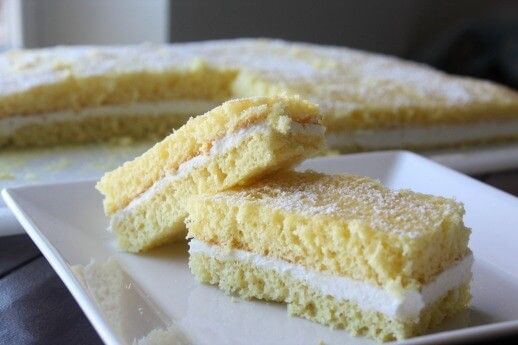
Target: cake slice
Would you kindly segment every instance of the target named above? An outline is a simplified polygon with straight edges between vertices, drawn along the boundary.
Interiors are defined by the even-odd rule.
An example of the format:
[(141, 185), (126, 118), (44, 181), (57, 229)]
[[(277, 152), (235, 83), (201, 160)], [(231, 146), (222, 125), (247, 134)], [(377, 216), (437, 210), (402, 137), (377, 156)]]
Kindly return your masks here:
[(237, 185), (247, 184), (263, 175), (292, 166), (324, 149), (324, 131), (317, 106), (296, 97), (263, 97), (229, 101), (201, 116), (194, 118), (139, 157), (104, 175), (97, 185), (97, 189), (104, 195), (104, 212), (111, 217), (110, 228), (115, 233), (120, 248), (132, 252), (137, 252), (185, 235), (184, 219), (186, 215), (185, 206), (188, 198), (199, 193), (211, 193)]
[(406, 190), (392, 192), (374, 179), (350, 175), (327, 175), (311, 172), (283, 171), (247, 187), (241, 187), (210, 195), (197, 195), (188, 205), (188, 236), (191, 240), (189, 264), (192, 272), (200, 282), (218, 285), (224, 291), (246, 298), (255, 298), (287, 303), (289, 313), (337, 328), (344, 328), (356, 335), (364, 335), (382, 341), (401, 339), (420, 334), (469, 304), (472, 256), (468, 246), (470, 231), (463, 223), (464, 206), (450, 199), (421, 194)]

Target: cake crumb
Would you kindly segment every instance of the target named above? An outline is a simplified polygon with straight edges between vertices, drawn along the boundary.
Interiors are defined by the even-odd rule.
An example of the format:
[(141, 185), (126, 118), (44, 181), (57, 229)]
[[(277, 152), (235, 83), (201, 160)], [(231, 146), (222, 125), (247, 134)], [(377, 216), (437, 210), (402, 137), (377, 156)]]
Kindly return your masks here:
[(30, 172), (26, 172), (28, 173), (25, 173), (23, 178), (28, 181), (34, 181), (38, 179), (38, 175), (36, 173)]
[(0, 180), (10, 180), (15, 179), (15, 177), (12, 173), (5, 171), (0, 171)]
[(70, 166), (70, 161), (64, 158), (60, 158), (59, 160), (53, 161), (48, 164), (45, 166), (45, 170), (50, 171), (56, 172), (61, 171), (65, 169)]
[(174, 323), (165, 328), (158, 328), (153, 330), (143, 338), (133, 341), (133, 345), (187, 345), (192, 343), (180, 328), (179, 326)]
[(323, 156), (336, 156), (341, 154), (341, 152), (339, 150), (329, 149), (327, 150), (323, 153)]
[(126, 137), (122, 137), (114, 138), (110, 141), (111, 144), (123, 146), (127, 146), (131, 145), (136, 142), (135, 141), (133, 138), (125, 136)]

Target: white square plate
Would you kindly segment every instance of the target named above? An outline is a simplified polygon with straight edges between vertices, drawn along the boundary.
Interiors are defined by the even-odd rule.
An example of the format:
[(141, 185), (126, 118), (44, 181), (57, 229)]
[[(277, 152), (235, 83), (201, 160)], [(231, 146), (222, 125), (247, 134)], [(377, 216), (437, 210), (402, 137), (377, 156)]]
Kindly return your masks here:
[[(107, 220), (103, 214), (100, 195), (94, 188), (94, 181), (10, 188), (2, 192), (5, 201), (72, 293), (104, 341), (110, 344), (129, 342), (143, 337), (154, 328), (175, 324), (175, 329), (196, 344), (318, 344), (321, 340), (327, 344), (349, 343), (366, 344), (373, 343), (367, 339), (351, 337), (344, 331), (330, 329), (303, 319), (288, 317), (285, 305), (255, 301), (244, 301), (229, 297), (215, 287), (198, 284), (189, 274), (185, 244), (166, 246), (143, 255), (133, 255), (117, 251), (113, 245), (111, 234), (106, 232)], [(301, 166), (329, 173), (344, 172), (366, 175), (379, 179), (392, 189), (410, 188), (416, 191), (455, 198), (466, 205), (466, 224), (473, 230), (470, 245), (475, 255), (474, 278), (472, 286), (473, 306), (467, 311), (450, 319), (428, 335), (411, 339), (404, 343), (437, 343), (518, 331), (518, 259), (516, 255), (518, 239), (518, 199), (415, 154), (406, 152), (381, 152), (312, 159)], [(89, 263), (91, 259), (101, 262), (113, 256), (127, 274), (128, 290), (121, 302), (126, 311), (116, 326), (108, 321), (107, 315), (78, 280), (71, 269), (72, 265)]]

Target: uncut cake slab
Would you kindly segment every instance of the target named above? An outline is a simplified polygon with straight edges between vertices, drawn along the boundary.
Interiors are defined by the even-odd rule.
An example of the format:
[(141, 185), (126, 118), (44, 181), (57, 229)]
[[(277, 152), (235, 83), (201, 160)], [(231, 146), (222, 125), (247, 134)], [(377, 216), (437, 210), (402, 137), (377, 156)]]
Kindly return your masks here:
[[(327, 344), (370, 344), (374, 342), (365, 338), (356, 338), (341, 330), (334, 330), (300, 318), (287, 316), (286, 305), (233, 299), (214, 287), (197, 283), (188, 269), (187, 245), (180, 243), (151, 250), (143, 255), (123, 253), (117, 249), (110, 234), (105, 231), (109, 221), (104, 217), (100, 194), (94, 189), (95, 181), (15, 188), (3, 192), (4, 198), (75, 297), (104, 341), (109, 344), (143, 338), (149, 336), (180, 334), (197, 344), (239, 344), (245, 342), (251, 344), (277, 343), (290, 344), (317, 344), (322, 341)], [(387, 186), (394, 189), (409, 188), (415, 191), (454, 198), (464, 204), (466, 210), (465, 223), (472, 231), (469, 245), (474, 254), (472, 291), (473, 301), (470, 309), (446, 321), (426, 335), (410, 339), (408, 343), (432, 344), (505, 333), (518, 330), (518, 303), (514, 297), (518, 292), (518, 271), (512, 259), (517, 238), (515, 213), (518, 206), (516, 198), (416, 155), (403, 152), (385, 152), (312, 159), (304, 163), (303, 167), (330, 173), (344, 172), (369, 176), (378, 179)], [(69, 266), (83, 265), (86, 279), (99, 269), (113, 266), (110, 257), (114, 258), (127, 274), (126, 291), (138, 291), (133, 295), (113, 299), (124, 305), (122, 316), (113, 326), (113, 304), (106, 310), (96, 303), (93, 294), (76, 277)], [(89, 266), (93, 260), (99, 263), (108, 262), (97, 267)], [(79, 213), (75, 201), (81, 202), (82, 209)], [(139, 308), (126, 308), (136, 304)]]
[(171, 128), (181, 126), (191, 115), (200, 114), (229, 99), (254, 96), (299, 95), (319, 105), (324, 115), (323, 122), (328, 129), (327, 139), (331, 148), (345, 152), (396, 148), (423, 149), (514, 142), (518, 139), (518, 94), (515, 90), (487, 81), (445, 74), (427, 66), (392, 57), (335, 46), (329, 46), (270, 39), (234, 39), (226, 40), (157, 45), (148, 44), (116, 47), (70, 46), (28, 50), (13, 50), (0, 55), (0, 147), (20, 147), (103, 141), (119, 136), (138, 138), (167, 136)]

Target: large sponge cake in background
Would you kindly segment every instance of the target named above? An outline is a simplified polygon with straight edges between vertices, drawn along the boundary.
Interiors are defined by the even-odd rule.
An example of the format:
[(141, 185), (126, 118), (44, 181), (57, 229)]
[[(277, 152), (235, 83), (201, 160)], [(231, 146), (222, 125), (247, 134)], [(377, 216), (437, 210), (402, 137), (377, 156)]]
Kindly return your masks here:
[(148, 45), (113, 47), (61, 47), (32, 50), (12, 51), (0, 54), (0, 147), (46, 145), (110, 140), (122, 136), (136, 138), (153, 137), (162, 138), (181, 125), (191, 116), (201, 114), (226, 100), (235, 98), (286, 94), (299, 95), (320, 105), (330, 147), (344, 151), (402, 148), (423, 149), (518, 140), (518, 92), (490, 82), (447, 75), (426, 66), (386, 56), (368, 53), (346, 48), (263, 39), (237, 39), (164, 45)]
[(325, 146), (324, 132), (318, 107), (297, 97), (282, 97), (274, 96), (233, 100), (227, 102), (203, 115), (191, 119), (182, 127), (157, 144), (141, 156), (106, 174), (97, 184), (97, 188), (104, 196), (105, 213), (111, 217), (111, 230), (115, 233), (119, 246), (126, 251), (136, 252), (147, 249), (172, 239), (185, 235), (184, 219), (187, 215), (185, 209), (188, 199), (195, 194), (216, 192), (233, 186), (247, 184), (267, 174), (296, 165), (300, 162), (323, 151)]

